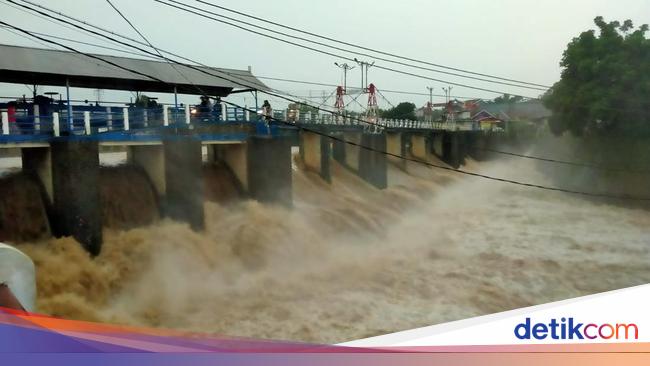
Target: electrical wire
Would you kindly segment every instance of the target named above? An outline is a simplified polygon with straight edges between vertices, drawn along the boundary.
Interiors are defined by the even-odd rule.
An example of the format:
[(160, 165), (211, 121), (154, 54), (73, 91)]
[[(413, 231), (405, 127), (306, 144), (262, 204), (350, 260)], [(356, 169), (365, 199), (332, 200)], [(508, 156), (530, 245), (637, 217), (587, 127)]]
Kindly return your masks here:
[(465, 73), (480, 76), (506, 81), (545, 88), (551, 88), (545, 85), (496, 76), (462, 69), (410, 58), (396, 54), (354, 44), (300, 29), (259, 17), (208, 2), (200, 0), (194, 0), (200, 3), (223, 10), (253, 19), (262, 22), (308, 35), (333, 42), (381, 54), (392, 57), (446, 69)]
[[(490, 150), (490, 152), (536, 160), (559, 163), (561, 164), (588, 167), (596, 169), (615, 171), (624, 171), (636, 173), (642, 172), (644, 171), (632, 171), (625, 169), (619, 169), (603, 167), (589, 164), (563, 161), (538, 157), (523, 155), (495, 150)], [(192, 68), (200, 72), (232, 82), (246, 87), (253, 88), (252, 86), (240, 83), (205, 71), (186, 64), (179, 63), (164, 56), (158, 51), (158, 56), (140, 48), (114, 39), (105, 35), (93, 31), (89, 31), (95, 34), (127, 46), (135, 48), (141, 51), (154, 56), (163, 58), (168, 62), (172, 62)], [(319, 106), (315, 106), (279, 95), (275, 94), (270, 94), (288, 101), (310, 107), (320, 111), (324, 111), (335, 115), (339, 115), (338, 111), (327, 110), (322, 108), (322, 104)], [(385, 126), (377, 123), (371, 122), (355, 117), (350, 117), (353, 119), (363, 123), (384, 128)], [(86, 28), (67, 22), (65, 22), (83, 30), (88, 31)], [(41, 14), (48, 17), (52, 16), (39, 12)], [(230, 74), (219, 70), (214, 70), (219, 72), (228, 74)], [(356, 101), (359, 96), (352, 101), (349, 104)], [(362, 108), (365, 108), (361, 104), (357, 102)], [(14, 2), (11, 0), (7, 0), (5, 1)], [(52, 18), (59, 20), (58, 18), (54, 17)], [(155, 48), (149, 44), (152, 48), (157, 49)], [(282, 91), (275, 91), (283, 93)], [(192, 85), (196, 87), (193, 83)]]
[[(115, 32), (105, 28), (94, 25), (83, 20), (58, 11), (54, 9), (26, 0), (21, 1), (58, 15), (67, 19), (75, 21), (84, 25), (107, 33), (130, 41), (143, 46), (149, 45), (141, 41)], [(336, 88), (339, 85), (317, 82), (291, 79), (268, 76), (256, 76), (258, 79), (269, 80), (310, 85), (330, 87)], [(150, 54), (134, 52), (122, 49), (118, 49), (91, 43), (87, 43), (87, 45), (108, 49), (148, 58), (154, 58)], [(210, 68), (211, 67), (170, 51), (158, 47), (157, 49), (165, 54), (170, 55), (191, 63)], [(404, 91), (383, 89), (383, 92), (396, 94), (413, 95), (429, 96), (429, 93), (423, 93)], [(57, 22), (44, 16), (39, 11), (35, 16), (57, 25)], [(453, 95), (450, 97), (461, 99), (483, 99), (478, 97), (473, 97)], [(61, 25), (80, 33), (87, 34), (79, 29), (66, 24)], [(5, 4), (27, 13), (27, 10), (20, 8), (19, 5)], [(85, 44), (79, 41), (58, 37), (60, 39), (83, 44)], [(46, 34), (31, 31), (32, 33), (44, 36), (50, 36)], [(102, 38), (90, 33), (91, 37), (102, 40)], [(434, 94), (437, 97), (446, 97), (446, 95)], [(231, 72), (230, 75), (237, 75), (237, 72)], [(31, 11), (36, 12), (36, 10), (28, 7)], [(155, 56), (156, 60), (160, 56)]]
[[(290, 126), (293, 126), (306, 131), (330, 138), (330, 139), (354, 146), (373, 152), (429, 166), (435, 168), (454, 172), (465, 175), (477, 177), (489, 180), (531, 188), (535, 188), (548, 191), (552, 191), (585, 196), (621, 200), (650, 201), (650, 198), (642, 197), (636, 197), (629, 195), (616, 195), (604, 193), (579, 191), (575, 190), (549, 186), (496, 177), (478, 173), (457, 169), (412, 158), (367, 146), (359, 143), (334, 136), (303, 126), (297, 126), (287, 121), (281, 120), (271, 116), (271, 120)], [(94, 55), (82, 52), (70, 47), (40, 36), (34, 35), (23, 29), (0, 20), (1, 24), (45, 42), (60, 46), (78, 54), (94, 59), (135, 74), (143, 76), (164, 84), (168, 83), (150, 75), (114, 63), (99, 56)], [(223, 102), (256, 114), (257, 111), (229, 102)]]
[(175, 0), (166, 0), (172, 3), (209, 14), (214, 16), (232, 21), (283, 36), (314, 44), (320, 46), (344, 52), (372, 58), (382, 61), (426, 71), (434, 72), (479, 81), (510, 86), (541, 91), (545, 91), (549, 89), (548, 87), (541, 88), (537, 86), (519, 85), (508, 82), (487, 79), (450, 72), (438, 70), (410, 64), (404, 62), (396, 61), (361, 52), (330, 45), (320, 42), (278, 31), (241, 20), (230, 17), (201, 8), (190, 5), (186, 3)]
[[(255, 34), (284, 43), (326, 55), (339, 59), (343, 59), (349, 61), (355, 61), (354, 58), (344, 56), (305, 45), (253, 30), (248, 28), (206, 15), (193, 10), (159, 0), (152, 0), (158, 3), (214, 21)], [(375, 68), (396, 73), (446, 84), (497, 94), (509, 94), (513, 96), (517, 96), (528, 99), (538, 99), (537, 97), (533, 97), (491, 89), (474, 86), (425, 76), (405, 71), (379, 65), (374, 65)], [(168, 0), (172, 1), (176, 0)]]

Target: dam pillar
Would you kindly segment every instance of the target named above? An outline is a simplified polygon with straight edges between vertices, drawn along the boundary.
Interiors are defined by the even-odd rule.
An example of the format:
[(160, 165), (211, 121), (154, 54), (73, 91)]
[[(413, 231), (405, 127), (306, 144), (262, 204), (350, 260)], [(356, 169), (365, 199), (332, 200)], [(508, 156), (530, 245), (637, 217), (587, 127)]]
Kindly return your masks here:
[(307, 170), (318, 173), (326, 182), (331, 182), (330, 165), (330, 138), (319, 134), (302, 130), (300, 133), (299, 140), (300, 138), (300, 156)]
[(178, 221), (188, 223), (193, 230), (203, 230), (205, 225), (203, 194), (203, 186), (202, 167), (203, 163), (202, 156), (202, 145), (200, 140), (187, 136), (163, 140), (164, 162), (165, 192), (164, 207), (163, 211), (166, 216)]
[(332, 136), (336, 137), (332, 141), (332, 155), (333, 159), (342, 165), (345, 165), (346, 147), (346, 143), (339, 139), (344, 139), (344, 134), (336, 133)]
[(429, 161), (429, 153), (430, 149), (429, 146), (430, 142), (427, 136), (419, 134), (414, 134), (411, 138), (411, 152), (412, 156), (418, 159), (425, 161)]
[(29, 175), (36, 177), (42, 186), (47, 198), (47, 206), (51, 205), (53, 201), (52, 162), (52, 155), (50, 147), (37, 147), (35, 148), (25, 148), (21, 149), (23, 171)]
[(443, 151), (443, 141), (444, 133), (440, 131), (439, 131), (432, 133), (432, 150), (433, 154), (440, 158), (442, 158), (444, 152)]
[(484, 131), (478, 131), (472, 133), (470, 137), (470, 141), (469, 154), (472, 158), (478, 161), (484, 160), (487, 154), (486, 150), (487, 148), (487, 137)]
[(360, 164), (359, 160), (360, 154), (360, 150), (359, 146), (362, 142), (362, 138), (363, 134), (360, 132), (347, 132), (342, 135), (344, 140), (352, 143), (343, 143), (344, 145), (345, 157), (344, 161), (346, 166), (356, 172), (359, 172), (360, 168)]
[(58, 237), (67, 236), (73, 236), (93, 256), (100, 254), (102, 243), (102, 223), (99, 188), (99, 149), (97, 141), (87, 140), (54, 140), (51, 144), (51, 161), (53, 205), (50, 221), (52, 225), (54, 235)]
[(465, 163), (465, 158), (467, 157), (468, 151), (468, 135), (471, 133), (467, 131), (460, 131), (455, 133), (458, 135), (458, 155), (459, 165), (464, 165)]
[(460, 166), (461, 160), (460, 162), (459, 140), (459, 136), (457, 132), (445, 131), (442, 137), (442, 160), (457, 170)]
[(237, 143), (235, 144), (224, 144), (208, 145), (208, 154), (210, 162), (223, 162), (233, 174), (236, 179), (236, 184), (241, 192), (248, 192), (248, 144), (244, 143)]
[(361, 145), (371, 149), (363, 148), (357, 148), (359, 152), (358, 159), (358, 170), (359, 176), (367, 182), (379, 189), (383, 189), (387, 188), (387, 155), (385, 154), (387, 142), (385, 134), (363, 134), (361, 137)]
[(127, 159), (128, 163), (138, 166), (144, 170), (156, 191), (158, 197), (164, 197), (166, 193), (165, 162), (165, 153), (162, 145), (143, 145), (139, 146), (131, 146), (127, 147)]
[(247, 190), (251, 198), (263, 203), (280, 204), (289, 207), (293, 206), (292, 177), (292, 169), (291, 140), (288, 138), (283, 138), (251, 137), (248, 141), (247, 146)]
[(402, 157), (406, 156), (406, 145), (404, 142), (405, 135), (401, 133), (395, 133), (391, 132), (386, 134), (386, 150), (390, 155), (387, 156), (388, 161), (396, 165), (403, 170), (406, 168), (406, 160), (398, 157), (394, 156), (395, 155)]

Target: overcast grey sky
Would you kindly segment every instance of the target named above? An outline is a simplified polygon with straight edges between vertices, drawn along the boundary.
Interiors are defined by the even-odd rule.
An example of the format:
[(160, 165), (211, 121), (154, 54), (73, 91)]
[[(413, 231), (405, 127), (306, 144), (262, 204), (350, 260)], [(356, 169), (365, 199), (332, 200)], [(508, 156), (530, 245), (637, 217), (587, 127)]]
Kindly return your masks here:
[[(568, 42), (583, 31), (594, 27), (592, 19), (601, 14), (608, 20), (632, 19), (636, 25), (650, 22), (650, 0), (644, 0), (453, 0), (405, 0), (401, 1), (339, 0), (320, 1), (280, 0), (209, 0), (221, 5), (350, 42), (444, 65), (552, 86), (560, 77), (559, 61)], [(332, 64), (338, 59), (300, 49), (169, 8), (150, 0), (112, 0), (156, 46), (167, 49), (212, 66), (242, 69), (252, 65), (254, 74), (336, 84), (341, 82), (341, 72)], [(138, 37), (104, 0), (32, 0), (95, 24)], [(98, 41), (7, 6), (5, 0), (0, 0), (0, 19), (30, 30), (94, 42)], [(426, 86), (433, 86), (439, 95), (444, 84), (371, 68), (369, 79), (381, 89), (426, 92)], [(540, 92), (462, 79), (455, 77), (394, 66), (419, 74), (519, 94), (537, 96)], [(302, 95), (322, 95), (322, 87), (264, 81), (273, 87)], [(0, 29), (0, 43), (43, 47), (29, 41)], [(453, 93), (461, 96), (495, 98), (495, 94), (455, 86)], [(0, 84), (0, 95), (21, 95), (29, 92), (26, 86)], [(428, 97), (385, 94), (392, 102), (411, 101), (423, 106)], [(349, 86), (360, 85), (360, 75), (357, 68), (349, 75)], [(103, 98), (127, 100), (131, 94), (106, 92)], [(110, 51), (75, 45), (79, 49), (96, 53), (117, 54)], [(92, 98), (93, 92), (75, 90), (75, 97)], [(187, 101), (195, 102), (195, 97), (183, 97)], [(164, 96), (162, 101), (171, 101), (171, 96)], [(194, 5), (200, 5), (192, 0), (183, 0)], [(251, 105), (250, 95), (245, 102)], [(377, 61), (382, 65), (395, 66)]]

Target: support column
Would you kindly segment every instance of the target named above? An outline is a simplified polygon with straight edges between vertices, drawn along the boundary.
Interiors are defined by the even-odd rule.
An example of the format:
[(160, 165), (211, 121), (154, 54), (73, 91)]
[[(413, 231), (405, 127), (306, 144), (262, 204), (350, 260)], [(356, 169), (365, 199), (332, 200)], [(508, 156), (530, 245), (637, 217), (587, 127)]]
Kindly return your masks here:
[(140, 146), (129, 146), (127, 149), (127, 159), (128, 163), (141, 167), (146, 173), (156, 191), (157, 197), (164, 197), (166, 193), (165, 162), (165, 153), (162, 145), (144, 145)]
[[(390, 154), (398, 155), (402, 157), (406, 155), (406, 145), (403, 140), (404, 140), (405, 135), (401, 133), (386, 133), (386, 151)], [(388, 161), (397, 165), (400, 169), (404, 170), (406, 167), (406, 160), (400, 158), (395, 156), (388, 155)]]
[(165, 191), (164, 210), (165, 215), (175, 220), (188, 223), (193, 230), (203, 230), (205, 225), (203, 200), (202, 153), (202, 146), (200, 140), (184, 136), (163, 140), (164, 158)]
[(53, 201), (52, 217), (50, 219), (55, 237), (72, 236), (92, 255), (97, 255), (101, 252), (102, 238), (102, 224), (99, 189), (99, 150), (97, 141), (87, 140), (68, 141), (52, 141), (51, 146), (51, 154)]
[(359, 171), (359, 165), (360, 149), (358, 145), (362, 143), (362, 133), (358, 132), (343, 133), (343, 139), (346, 141), (355, 143), (356, 145), (348, 143), (344, 143), (345, 153), (345, 165), (354, 171)]
[(458, 153), (459, 165), (465, 165), (465, 158), (467, 157), (468, 153), (468, 131), (460, 131), (456, 133), (458, 136)]
[(488, 145), (487, 144), (487, 137), (484, 131), (477, 131), (473, 137), (473, 141), (475, 154), (474, 158), (479, 161), (481, 160), (485, 160), (487, 153), (486, 149)]
[(339, 139), (344, 139), (344, 135), (339, 133), (332, 135), (338, 139), (332, 139), (332, 156), (334, 160), (343, 165), (345, 164), (345, 159), (346, 153), (345, 149), (346, 143), (340, 140)]
[(459, 137), (457, 132), (446, 131), (443, 133), (442, 150), (443, 150), (442, 159), (444, 161), (451, 166), (456, 169), (460, 167)]
[(246, 143), (239, 143), (237, 144), (232, 144), (214, 145), (208, 146), (208, 153), (210, 161), (214, 162), (219, 161), (224, 162), (236, 178), (238, 186), (241, 192), (248, 192), (248, 147)]
[(383, 153), (386, 149), (387, 142), (385, 134), (362, 134), (361, 141), (362, 146), (368, 147), (376, 151), (374, 151), (364, 148), (359, 148), (359, 157), (358, 161), (359, 167), (358, 171), (361, 178), (377, 188), (382, 189), (387, 188), (387, 155)]
[(275, 203), (290, 207), (293, 205), (292, 181), (292, 172), (291, 143), (289, 138), (277, 138), (251, 137), (248, 142), (247, 160), (248, 166), (247, 172), (248, 182), (248, 191), (251, 197), (263, 203)]
[(330, 160), (330, 138), (312, 132), (304, 131), (300, 131), (300, 154), (303, 162), (308, 170), (318, 173), (326, 182), (331, 182), (330, 168), (329, 164)]
[(434, 132), (432, 136), (432, 150), (434, 154), (435, 155), (440, 158), (442, 158), (444, 154), (443, 148), (444, 132), (443, 132), (437, 131), (439, 132)]
[(411, 152), (413, 156), (418, 159), (425, 161), (429, 161), (429, 142), (427, 136), (419, 134), (413, 134), (411, 137)]

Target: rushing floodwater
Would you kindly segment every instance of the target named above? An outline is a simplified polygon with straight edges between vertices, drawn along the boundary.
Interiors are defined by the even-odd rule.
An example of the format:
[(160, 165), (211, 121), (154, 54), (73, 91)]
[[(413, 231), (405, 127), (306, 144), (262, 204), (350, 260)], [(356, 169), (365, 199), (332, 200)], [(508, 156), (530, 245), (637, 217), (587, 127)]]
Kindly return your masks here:
[[(334, 166), (332, 186), (325, 184), (317, 177), (294, 166), (294, 210), (243, 202), (228, 206), (206, 203), (207, 232), (196, 234), (183, 225), (166, 221), (151, 227), (122, 232), (107, 232), (103, 255), (92, 261), (71, 238), (21, 246), (38, 265), (39, 311), (69, 318), (181, 329), (232, 335), (323, 342), (339, 342), (650, 282), (650, 212), (586, 200), (580, 197), (513, 186), (421, 167), (409, 170), (408, 174), (391, 167), (392, 188), (382, 192), (368, 187), (345, 169)], [(540, 183), (549, 182), (525, 161), (503, 161), (477, 164), (470, 162), (466, 169), (504, 177), (519, 178)]]

